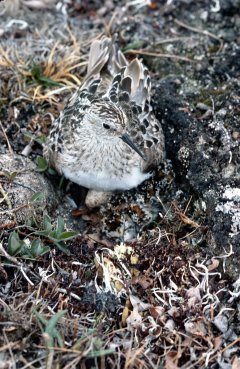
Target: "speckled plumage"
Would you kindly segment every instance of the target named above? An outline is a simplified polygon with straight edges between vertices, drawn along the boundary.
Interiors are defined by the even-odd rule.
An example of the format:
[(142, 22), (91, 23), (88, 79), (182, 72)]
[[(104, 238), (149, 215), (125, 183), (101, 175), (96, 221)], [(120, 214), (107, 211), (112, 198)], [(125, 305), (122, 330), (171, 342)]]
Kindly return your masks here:
[[(57, 120), (53, 123), (47, 143), (44, 149), (44, 154), (52, 166), (71, 181), (95, 191), (105, 192), (119, 190), (127, 190), (135, 187), (151, 175), (151, 170), (159, 164), (164, 156), (164, 139), (161, 126), (152, 112), (150, 101), (151, 82), (148, 70), (137, 58), (130, 63), (127, 62), (124, 56), (111, 39), (104, 37), (103, 39), (94, 41), (91, 47), (87, 74), (83, 84), (71, 98)], [(90, 200), (89, 205), (94, 206)]]

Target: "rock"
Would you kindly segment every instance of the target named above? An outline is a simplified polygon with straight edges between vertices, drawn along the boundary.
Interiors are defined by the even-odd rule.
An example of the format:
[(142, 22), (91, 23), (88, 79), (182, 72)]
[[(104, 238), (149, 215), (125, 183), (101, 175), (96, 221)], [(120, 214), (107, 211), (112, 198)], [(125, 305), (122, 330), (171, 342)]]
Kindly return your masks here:
[[(53, 187), (44, 176), (44, 175), (35, 171), (36, 167), (34, 163), (30, 159), (16, 154), (12, 155), (8, 154), (0, 155), (0, 224), (3, 230), (7, 226), (15, 225), (30, 224), (34, 220), (40, 222), (44, 213), (52, 213), (57, 205), (57, 197), (56, 192)], [(37, 193), (41, 193), (37, 199)]]
[(228, 321), (229, 319), (224, 315), (218, 315), (215, 317), (213, 322), (216, 327), (223, 333), (225, 333), (228, 329)]
[[(172, 160), (174, 170), (176, 175), (177, 185), (184, 193), (195, 198), (195, 204), (205, 204), (200, 206), (201, 210), (205, 216), (205, 224), (209, 229), (205, 236), (205, 242), (211, 255), (220, 255), (224, 261), (224, 268), (235, 280), (239, 274), (240, 250), (240, 190), (239, 185), (240, 179), (239, 144), (238, 136), (235, 132), (239, 130), (235, 119), (231, 118), (234, 113), (229, 113), (230, 109), (234, 110), (237, 105), (237, 95), (232, 92), (233, 100), (221, 98), (225, 104), (220, 111), (225, 114), (213, 114), (205, 119), (201, 117), (197, 119), (195, 113), (180, 109), (186, 105), (184, 98), (192, 105), (195, 100), (195, 106), (199, 106), (200, 98), (191, 96), (184, 91), (184, 81), (181, 90), (181, 100), (177, 95), (173, 77), (161, 80), (156, 89), (154, 106), (157, 118), (161, 121), (165, 135), (167, 156)], [(220, 98), (214, 98), (217, 103)], [(233, 84), (233, 92), (235, 87)]]

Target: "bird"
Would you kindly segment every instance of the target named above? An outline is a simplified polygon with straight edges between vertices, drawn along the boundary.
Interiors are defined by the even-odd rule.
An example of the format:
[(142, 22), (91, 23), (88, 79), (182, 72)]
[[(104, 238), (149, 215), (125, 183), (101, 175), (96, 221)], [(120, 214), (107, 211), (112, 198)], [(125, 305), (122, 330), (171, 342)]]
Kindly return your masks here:
[(154, 169), (165, 159), (165, 148), (164, 135), (160, 122), (156, 119), (151, 106), (151, 81), (148, 69), (143, 64), (137, 57), (129, 63), (113, 38), (104, 36), (100, 39), (96, 39), (91, 43), (87, 72), (82, 84), (70, 98), (60, 115), (52, 124), (43, 152), (44, 156), (50, 165), (72, 182), (89, 190), (88, 191), (85, 200), (86, 207), (91, 209), (106, 203), (111, 195), (116, 192), (129, 190), (136, 187), (151, 176)]

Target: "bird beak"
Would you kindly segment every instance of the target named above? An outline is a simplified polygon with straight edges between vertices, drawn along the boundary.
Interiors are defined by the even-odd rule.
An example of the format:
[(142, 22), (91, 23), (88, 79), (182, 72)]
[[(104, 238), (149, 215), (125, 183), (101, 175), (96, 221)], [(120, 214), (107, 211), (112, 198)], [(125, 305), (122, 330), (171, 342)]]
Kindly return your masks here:
[(120, 138), (127, 144), (136, 152), (138, 153), (143, 160), (146, 160), (146, 158), (142, 152), (140, 150), (132, 141), (128, 134), (124, 133), (126, 134), (123, 134)]

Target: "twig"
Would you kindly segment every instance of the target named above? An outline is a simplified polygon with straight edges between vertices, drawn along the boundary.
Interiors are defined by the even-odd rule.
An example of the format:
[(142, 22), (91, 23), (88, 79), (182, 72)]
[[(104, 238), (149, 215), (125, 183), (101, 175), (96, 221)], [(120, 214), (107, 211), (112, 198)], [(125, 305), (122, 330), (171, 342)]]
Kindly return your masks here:
[(24, 157), (28, 157), (32, 150), (32, 148), (34, 144), (34, 139), (32, 138), (29, 143), (25, 146), (21, 153), (21, 155), (26, 156)]
[(14, 355), (13, 356), (12, 346), (9, 341), (5, 331), (5, 329), (3, 329), (3, 335), (5, 340), (6, 340), (8, 347), (7, 347), (11, 357), (12, 361), (12, 365), (13, 369), (16, 369), (16, 361)]
[(186, 207), (183, 214), (186, 215), (186, 213), (188, 209), (192, 199), (192, 195), (191, 195)]
[[(221, 354), (231, 347), (233, 346), (240, 341), (240, 338), (238, 338), (236, 339), (227, 346), (223, 348), (223, 349), (219, 351), (211, 357), (209, 358), (209, 362), (210, 362), (215, 359)], [(203, 356), (201, 357), (195, 362), (194, 363), (195, 366), (200, 363), (204, 360), (204, 357)], [(191, 369), (192, 367), (192, 363), (191, 366), (188, 366), (184, 368), (186, 369)]]
[(138, 50), (132, 49), (124, 51), (124, 54), (131, 54), (135, 55), (138, 54), (143, 55), (156, 57), (161, 58), (167, 58), (179, 60), (190, 62), (196, 62), (196, 61), (187, 57), (177, 55), (173, 54), (156, 53), (154, 52), (147, 51), (140, 49)]
[(20, 267), (20, 270), (23, 275), (27, 281), (31, 286), (34, 286), (34, 283), (29, 279), (24, 270), (22, 264)]
[(0, 65), (5, 66), (10, 68), (14, 68), (14, 64), (9, 58), (7, 54), (3, 49), (4, 48), (0, 47), (0, 54), (2, 54), (3, 58), (6, 60), (7, 64), (8, 65), (4, 65), (1, 61), (1, 64)]
[(31, 207), (27, 204), (23, 204), (25, 205), (21, 205), (15, 208), (3, 211), (0, 211), (0, 215), (3, 214), (15, 213), (16, 212), (20, 210), (26, 208), (27, 208)]
[(169, 38), (159, 41), (158, 41), (154, 44), (157, 46), (162, 44), (176, 42), (188, 40), (193, 38), (192, 37), (191, 35), (190, 37), (188, 36), (184, 37), (177, 37)]
[(7, 143), (10, 154), (13, 155), (14, 153), (11, 146), (5, 131), (1, 121), (0, 122), (0, 126), (2, 131)]
[(19, 268), (25, 279), (32, 285), (34, 285), (32, 281), (28, 278), (25, 272), (26, 271), (33, 275), (35, 278), (39, 278), (36, 274), (32, 272), (29, 268), (25, 266), (14, 257), (8, 254), (7, 252), (2, 245), (2, 243), (0, 243), (0, 255), (4, 256), (7, 259), (12, 262), (15, 266), (15, 267)]
[(47, 359), (46, 365), (46, 369), (52, 369), (54, 355), (54, 351), (55, 350), (51, 349), (48, 354)]
[(104, 24), (106, 32), (107, 35), (111, 37), (111, 28), (114, 20), (115, 20), (117, 13), (116, 11), (115, 11), (112, 16), (109, 22), (110, 23), (103, 22), (106, 24)]
[(19, 345), (20, 341), (15, 341), (17, 342), (10, 342), (7, 344), (0, 347), (0, 352), (3, 352), (10, 348), (13, 348), (17, 345)]
[(194, 32), (208, 36), (218, 41), (220, 45), (218, 52), (220, 52), (221, 51), (223, 47), (223, 43), (222, 39), (217, 36), (214, 34), (206, 30), (199, 29), (188, 25), (176, 19), (173, 21), (178, 25), (186, 29), (190, 30)]
[[(77, 365), (81, 359), (82, 358), (82, 354), (80, 357), (80, 353), (78, 356), (71, 361), (69, 361), (69, 362), (65, 367), (64, 365), (63, 369), (67, 369), (76, 368), (77, 366)], [(86, 369), (86, 366), (84, 367), (85, 366), (81, 367)]]
[(31, 368), (35, 369), (36, 368), (32, 365), (40, 361), (45, 359), (46, 357), (46, 355), (43, 356), (39, 358), (39, 357), (31, 362), (29, 364), (22, 355), (20, 358), (20, 360), (24, 363), (26, 364), (20, 369), (25, 369), (30, 367)]
[(19, 359), (24, 365), (21, 369), (23, 369), (24, 367), (24, 369), (28, 368), (35, 369), (35, 366), (34, 368), (33, 363), (35, 363), (41, 360), (41, 357), (40, 359), (38, 358), (34, 360), (31, 362), (29, 362), (21, 355)]
[[(185, 215), (185, 212), (187, 209), (184, 211), (184, 213), (181, 212), (176, 203), (173, 202), (172, 205), (174, 209), (176, 215), (179, 217), (180, 221), (184, 223), (185, 224), (187, 224), (193, 226), (195, 228), (201, 228), (201, 225), (198, 224)], [(189, 205), (188, 203), (187, 207)]]
[(16, 221), (10, 221), (10, 222), (2, 224), (0, 224), (0, 230), (5, 229), (13, 228), (16, 224)]
[[(79, 355), (80, 354), (85, 354), (85, 353), (78, 350), (79, 349), (66, 348), (62, 347), (58, 347), (54, 346), (53, 349), (54, 351), (62, 353), (75, 353)], [(81, 343), (84, 343), (88, 341), (92, 336), (93, 335), (89, 335), (88, 337), (81, 340)], [(46, 346), (40, 345), (36, 345), (36, 347), (42, 349), (46, 349)]]
[(1, 184), (0, 185), (0, 191), (3, 196), (4, 197), (0, 199), (0, 204), (4, 202), (6, 200), (7, 203), (9, 199), (8, 200), (8, 195), (4, 190)]
[(2, 255), (8, 259), (8, 260), (12, 262), (16, 265), (20, 267), (21, 265), (20, 261), (19, 263), (18, 260), (14, 257), (13, 257), (7, 253), (5, 249), (3, 247), (1, 243), (0, 244), (0, 255)]

